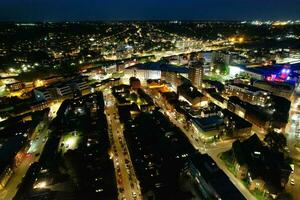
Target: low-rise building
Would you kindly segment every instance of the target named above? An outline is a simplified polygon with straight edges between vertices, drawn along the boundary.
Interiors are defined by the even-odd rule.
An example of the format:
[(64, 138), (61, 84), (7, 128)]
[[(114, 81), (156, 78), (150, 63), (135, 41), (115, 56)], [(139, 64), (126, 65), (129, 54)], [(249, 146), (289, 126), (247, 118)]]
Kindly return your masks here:
[(270, 92), (274, 95), (286, 98), (286, 99), (290, 100), (293, 94), (294, 90), (294, 86), (291, 85), (286, 83), (274, 82), (266, 81), (262, 80), (258, 80), (254, 82), (253, 85), (254, 86), (263, 90), (269, 91)]
[(179, 95), (185, 99), (187, 101), (194, 107), (200, 107), (204, 106), (208, 104), (208, 100), (197, 88), (190, 84), (183, 84), (179, 86), (177, 90)]
[(224, 126), (224, 119), (221, 117), (217, 115), (213, 116), (204, 118), (193, 118), (192, 121), (193, 126), (195, 131), (198, 135), (201, 140), (205, 142), (210, 142), (214, 140), (215, 139), (219, 138), (220, 133)]

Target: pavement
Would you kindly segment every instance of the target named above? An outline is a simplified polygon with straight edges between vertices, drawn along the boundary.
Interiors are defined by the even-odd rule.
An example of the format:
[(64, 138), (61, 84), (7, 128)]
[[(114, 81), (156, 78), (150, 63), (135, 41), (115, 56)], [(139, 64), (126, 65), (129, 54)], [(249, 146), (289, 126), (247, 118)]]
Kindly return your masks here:
[(123, 127), (121, 123), (120, 123), (115, 100), (111, 93), (106, 90), (104, 94), (106, 105), (106, 110), (105, 110), (109, 127), (109, 136), (112, 148), (112, 156), (114, 161), (114, 165), (116, 176), (116, 178), (119, 190), (119, 199), (126, 200), (141, 200), (141, 193), (138, 179), (136, 177), (131, 160), (127, 146), (126, 141), (123, 134)]

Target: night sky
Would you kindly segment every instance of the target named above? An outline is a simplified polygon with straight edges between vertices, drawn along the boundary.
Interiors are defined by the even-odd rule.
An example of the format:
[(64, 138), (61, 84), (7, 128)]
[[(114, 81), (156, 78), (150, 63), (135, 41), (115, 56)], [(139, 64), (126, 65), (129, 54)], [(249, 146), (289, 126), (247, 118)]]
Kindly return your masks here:
[(287, 19), (300, 19), (300, 0), (0, 0), (0, 20), (5, 21), (9, 20), (22, 21), (63, 21), (106, 20), (194, 20), (244, 20), (259, 19), (263, 20), (270, 19), (282, 20)]

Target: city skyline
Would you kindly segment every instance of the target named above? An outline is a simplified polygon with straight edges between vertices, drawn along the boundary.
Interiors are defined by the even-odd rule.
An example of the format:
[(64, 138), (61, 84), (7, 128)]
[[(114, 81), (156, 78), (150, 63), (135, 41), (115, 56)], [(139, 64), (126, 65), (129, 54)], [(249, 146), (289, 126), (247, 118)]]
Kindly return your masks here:
[(300, 195), (300, 7), (299, 0), (181, 0), (138, 0), (0, 0), (0, 200), (32, 200), (36, 199), (85, 200), (167, 200), (298, 200)]

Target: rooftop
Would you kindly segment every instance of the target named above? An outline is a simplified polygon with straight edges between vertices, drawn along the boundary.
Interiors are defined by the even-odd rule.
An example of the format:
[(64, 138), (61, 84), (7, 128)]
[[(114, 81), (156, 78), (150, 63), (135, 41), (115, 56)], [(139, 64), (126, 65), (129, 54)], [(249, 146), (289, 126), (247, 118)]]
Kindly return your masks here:
[(142, 63), (132, 66), (139, 69), (150, 70), (157, 70), (170, 72), (183, 73), (188, 73), (188, 68), (186, 67), (179, 66), (168, 64), (167, 64), (160, 62), (149, 62), (147, 63)]
[(220, 116), (216, 115), (212, 116), (204, 118), (194, 118), (193, 120), (196, 124), (197, 125), (204, 131), (209, 131), (214, 130), (219, 127), (218, 126), (223, 124), (224, 120)]

